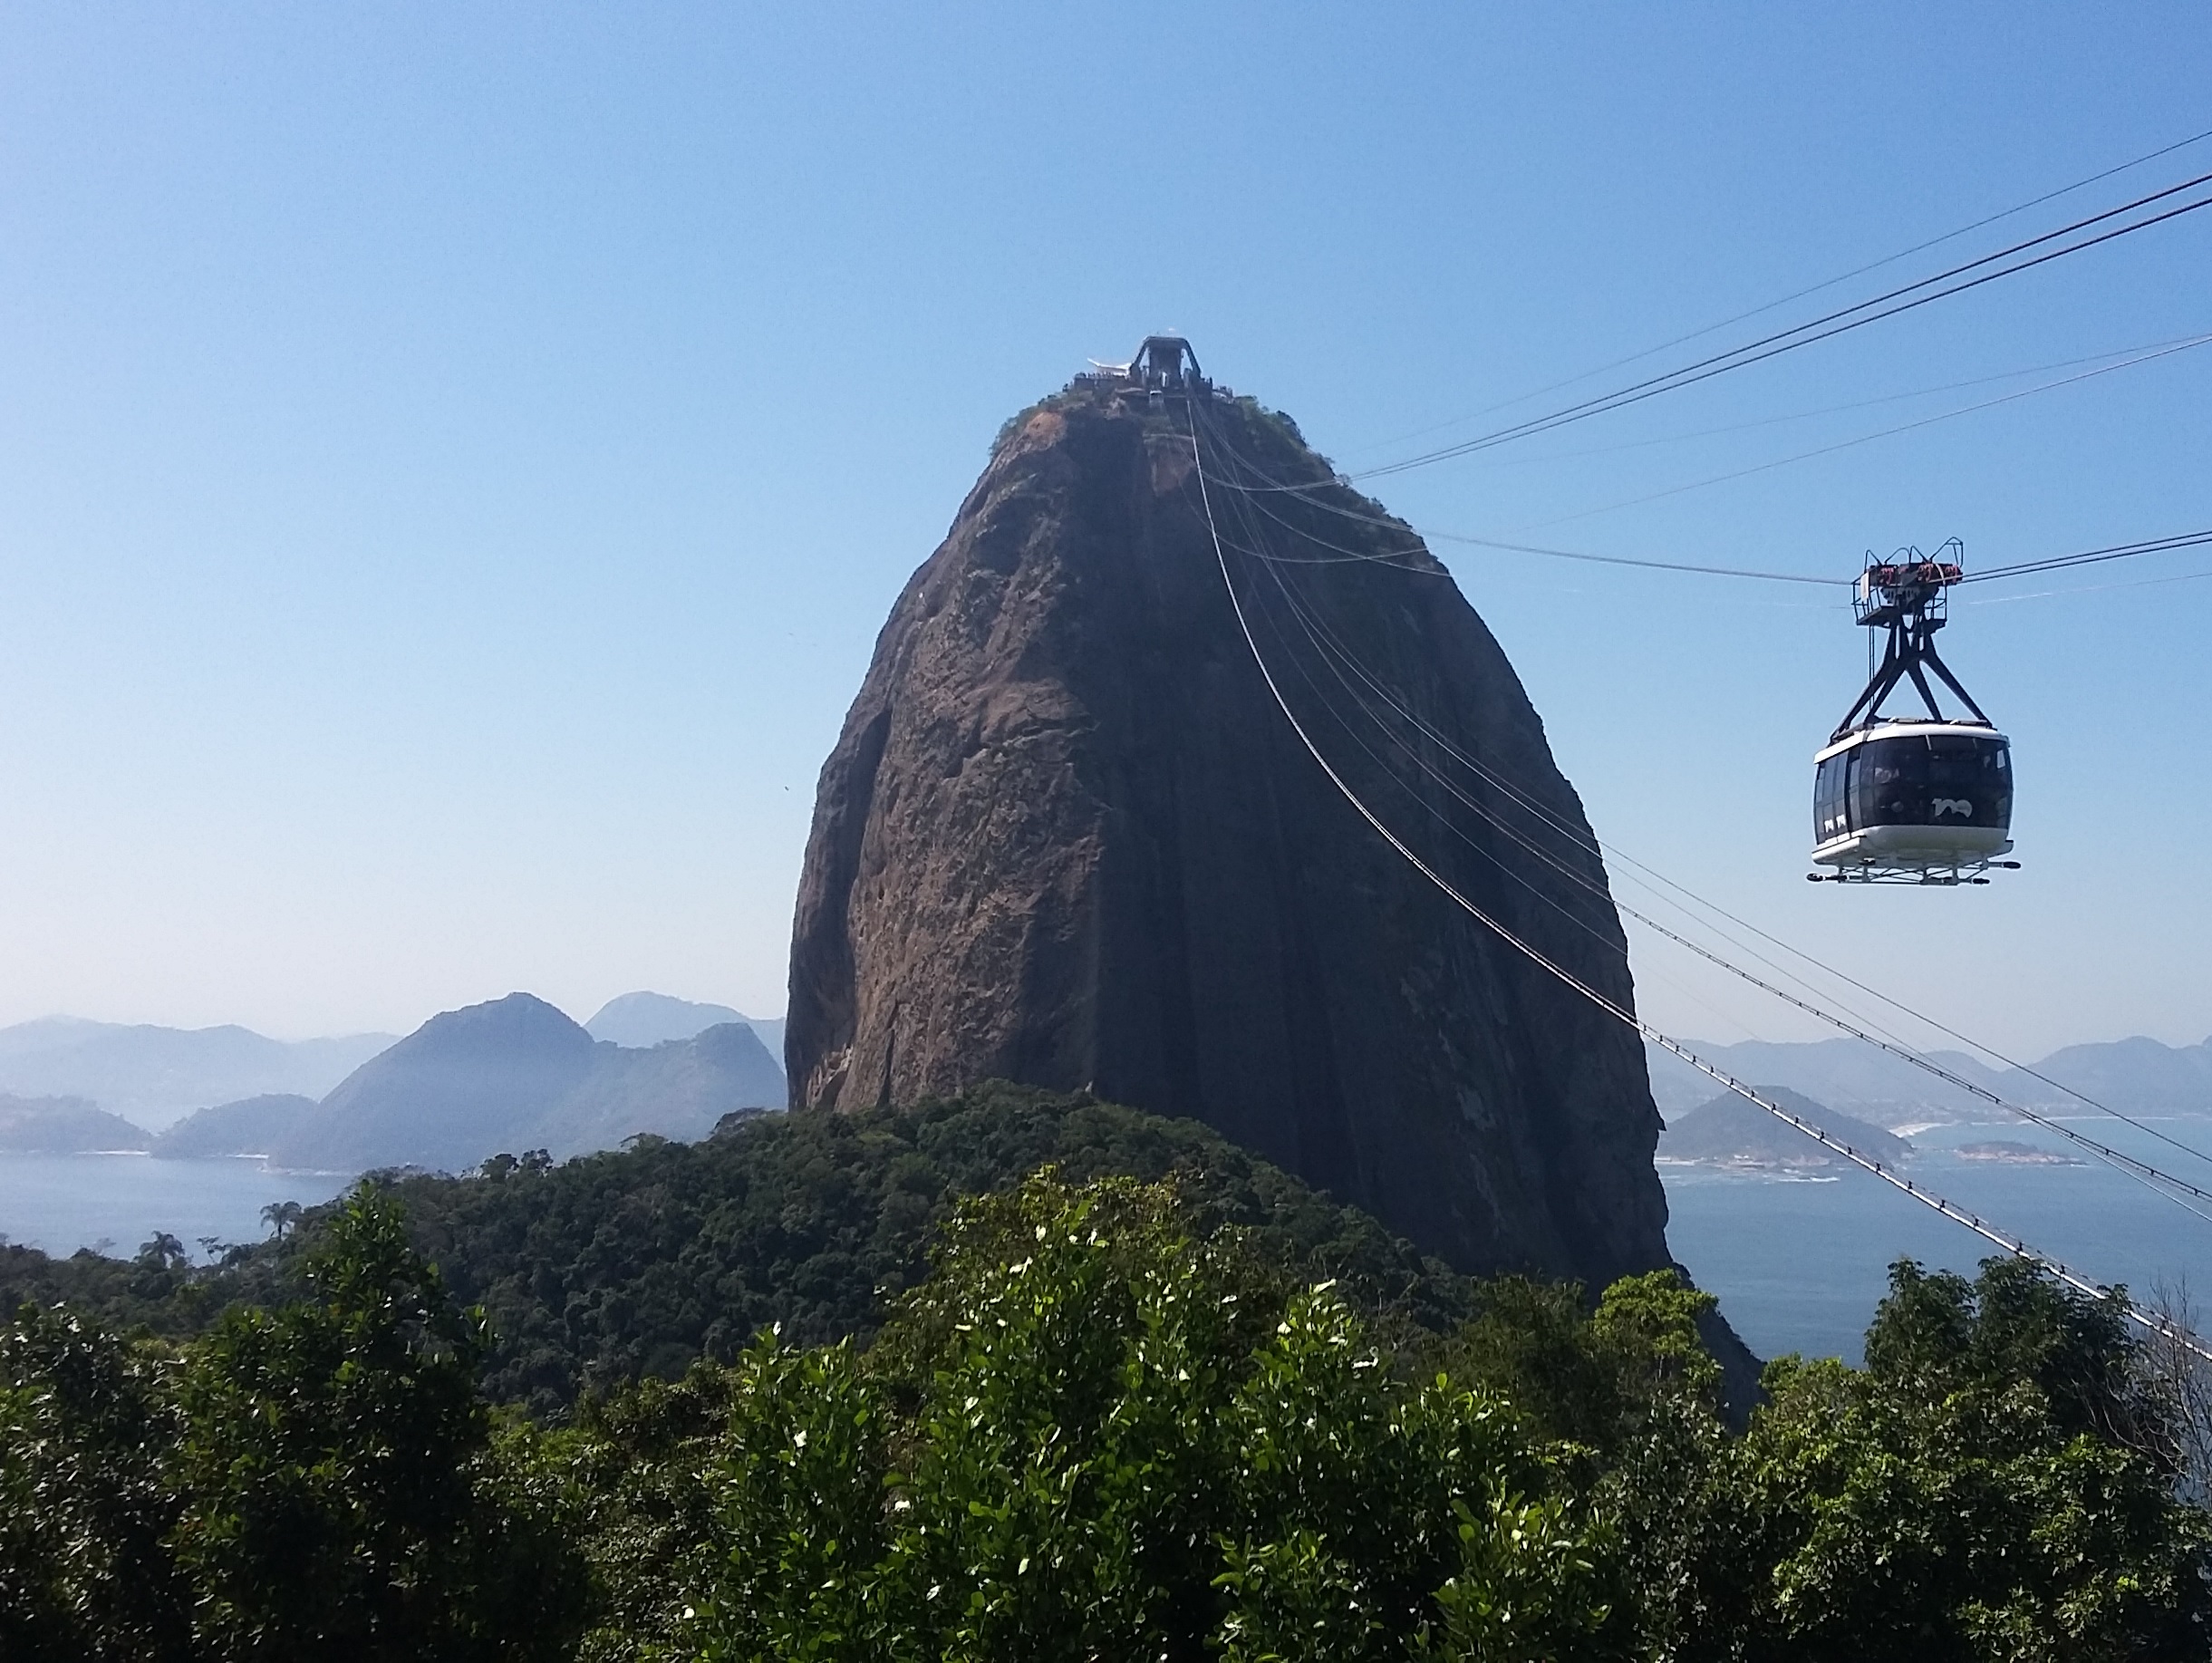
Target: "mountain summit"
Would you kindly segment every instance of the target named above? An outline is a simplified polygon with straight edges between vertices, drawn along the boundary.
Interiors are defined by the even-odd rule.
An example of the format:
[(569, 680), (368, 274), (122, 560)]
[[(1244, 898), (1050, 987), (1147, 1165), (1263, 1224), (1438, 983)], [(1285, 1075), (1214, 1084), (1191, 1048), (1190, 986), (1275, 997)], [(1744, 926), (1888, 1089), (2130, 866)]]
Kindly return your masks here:
[[(1604, 1282), (1670, 1262), (1653, 1151), (1659, 1127), (1637, 1036), (1551, 978), (1441, 895), (1363, 820), (1302, 746), (1256, 664), (1222, 578), (1233, 560), (1284, 691), (1351, 787), (1418, 836), (1425, 856), (1478, 904), (1615, 1002), (1633, 1002), (1624, 941), (1578, 798), (1552, 762), (1541, 724), (1501, 649), (1442, 566), (1379, 507), (1342, 486), (1287, 420), (1188, 380), (1147, 393), (1132, 374), (1111, 372), (1078, 382), (1011, 422), (944, 540), (900, 595), (820, 781), (796, 915), (786, 1056), (795, 1107), (900, 1105), (996, 1076), (1198, 1118), (1468, 1270), (1527, 1269)], [(1403, 708), (1565, 830), (1545, 864), (1473, 815), (1454, 813), (1455, 843), (1432, 822), (1452, 805), (1407, 788), (1317, 697), (1326, 672), (1297, 616), (1355, 657)], [(1202, 432), (1209, 468), (1299, 486), (1335, 514), (1282, 491), (1252, 502), (1278, 525), (1308, 524), (1297, 566), (1273, 566), (1301, 613), (1257, 599), (1275, 580), (1253, 559), (1217, 550), (1193, 464)], [(1270, 524), (1246, 508), (1245, 546)]]
[[(518, 991), (502, 999), (442, 1013), (354, 1071), (321, 1102), (287, 1118), (266, 1151), (278, 1165), (349, 1171), (399, 1165), (459, 1171), (496, 1153), (546, 1148), (556, 1158), (616, 1146), (639, 1132), (681, 1138), (703, 1137), (729, 1111), (773, 1105), (786, 1095), (782, 1077), (758, 1037), (741, 1021), (716, 1024), (684, 1039), (637, 1049), (597, 1040), (555, 1006)], [(179, 1131), (199, 1133), (198, 1116)]]

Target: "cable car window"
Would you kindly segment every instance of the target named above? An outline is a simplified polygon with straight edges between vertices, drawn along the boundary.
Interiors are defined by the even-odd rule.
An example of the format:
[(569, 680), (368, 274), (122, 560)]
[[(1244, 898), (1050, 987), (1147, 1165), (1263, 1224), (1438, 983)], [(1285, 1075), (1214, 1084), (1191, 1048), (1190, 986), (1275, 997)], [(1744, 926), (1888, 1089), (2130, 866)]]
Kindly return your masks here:
[(1845, 815), (1846, 782), (1849, 757), (1848, 753), (1828, 759), (1817, 765), (1814, 800), (1814, 831), (1816, 843), (1826, 841), (1848, 830)]
[(2009, 827), (2012, 785), (2004, 741), (1993, 736), (1971, 734), (1934, 734), (1871, 739), (1857, 749), (1851, 772), (1851, 817), (1854, 825), (1944, 825), (2001, 828)]

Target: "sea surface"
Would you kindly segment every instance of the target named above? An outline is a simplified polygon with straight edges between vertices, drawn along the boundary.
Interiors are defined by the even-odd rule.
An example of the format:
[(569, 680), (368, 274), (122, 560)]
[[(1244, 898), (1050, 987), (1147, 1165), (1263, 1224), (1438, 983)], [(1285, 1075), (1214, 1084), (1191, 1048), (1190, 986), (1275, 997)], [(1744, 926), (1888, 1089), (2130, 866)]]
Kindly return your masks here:
[[(1864, 1330), (1886, 1289), (1889, 1265), (1900, 1256), (1969, 1275), (1996, 1248), (1859, 1169), (1814, 1180), (1745, 1175), (1663, 1163), (1659, 1168), (1670, 1206), (1670, 1247), (1754, 1352), (1766, 1358), (1789, 1351), (1859, 1360)], [(1904, 1175), (2101, 1284), (2125, 1283), (2132, 1298), (2147, 1303), (2162, 1291), (2186, 1295), (2212, 1308), (2212, 1223), (2156, 1195), (2138, 1181), (2040, 1127), (2014, 1124), (1937, 1126), (1908, 1133), (1916, 1152)], [(2212, 1160), (2192, 1157), (2132, 1126), (2098, 1117), (2062, 1121), (2071, 1129), (2212, 1191)], [(2081, 1157), (2080, 1165), (2010, 1165), (1966, 1158), (1958, 1147), (1995, 1140)], [(2212, 1120), (2146, 1120), (2157, 1131), (2212, 1155)], [(2191, 1199), (2191, 1206), (2212, 1215), (2212, 1203)]]
[(310, 1205), (330, 1199), (348, 1184), (349, 1175), (269, 1169), (254, 1158), (165, 1160), (137, 1153), (46, 1155), (0, 1152), (0, 1236), (62, 1256), (86, 1247), (128, 1258), (159, 1231), (176, 1236), (198, 1262), (206, 1259), (203, 1238), (228, 1243), (257, 1241), (270, 1233), (260, 1216), (263, 1205), (288, 1200)]

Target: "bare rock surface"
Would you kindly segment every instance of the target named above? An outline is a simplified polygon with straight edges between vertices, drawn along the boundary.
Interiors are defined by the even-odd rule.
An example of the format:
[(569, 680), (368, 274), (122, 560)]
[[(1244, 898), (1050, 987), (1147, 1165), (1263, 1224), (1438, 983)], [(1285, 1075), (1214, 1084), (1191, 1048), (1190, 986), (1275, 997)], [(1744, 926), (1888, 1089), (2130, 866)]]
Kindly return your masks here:
[[(1198, 1118), (1468, 1271), (1526, 1270), (1603, 1282), (1670, 1262), (1653, 1148), (1659, 1131), (1639, 1040), (1445, 899), (1366, 823), (1303, 748), (1255, 663), (1226, 589), (1194, 470), (1192, 414), (1177, 401), (1154, 409), (1079, 383), (1010, 425), (942, 544), (900, 595), (820, 783), (796, 916), (786, 1061), (795, 1108), (903, 1104), (997, 1077)], [(1577, 796), (1553, 764), (1541, 723), (1498, 644), (1444, 568), (1376, 505), (1334, 483), (1318, 494), (1377, 525), (1321, 513), (1284, 493), (1240, 498), (1225, 481), (1331, 479), (1290, 423), (1245, 401), (1199, 400), (1208, 474), (1238, 591), (1284, 695), (1350, 785), (1478, 905), (1616, 1001), (1633, 1003), (1624, 942)], [(1459, 777), (1475, 800), (1545, 851), (1541, 859), (1451, 797), (1367, 726), (1311, 633), (1316, 625), (1436, 735), (1490, 769), (1498, 784)], [(1260, 545), (1301, 564), (1269, 566), (1233, 550)]]

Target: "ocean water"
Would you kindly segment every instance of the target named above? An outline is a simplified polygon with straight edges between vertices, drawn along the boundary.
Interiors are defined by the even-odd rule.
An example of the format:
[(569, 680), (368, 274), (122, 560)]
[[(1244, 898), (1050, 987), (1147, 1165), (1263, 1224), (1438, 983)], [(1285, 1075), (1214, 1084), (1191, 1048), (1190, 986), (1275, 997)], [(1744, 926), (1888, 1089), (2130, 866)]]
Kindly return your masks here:
[(348, 1184), (348, 1175), (271, 1170), (254, 1159), (162, 1160), (134, 1153), (61, 1155), (0, 1153), (0, 1236), (63, 1256), (86, 1247), (127, 1257), (159, 1231), (174, 1235), (200, 1261), (203, 1237), (231, 1242), (257, 1241), (269, 1233), (260, 1215), (263, 1205), (290, 1200), (311, 1205), (330, 1199)]
[[(1857, 1168), (1819, 1181), (1757, 1176), (1661, 1165), (1670, 1210), (1669, 1245), (1754, 1352), (1766, 1358), (1790, 1350), (1859, 1360), (1864, 1330), (1887, 1287), (1888, 1266), (1900, 1256), (1969, 1275), (1996, 1248)], [(1915, 1181), (2101, 1284), (2125, 1283), (2132, 1297), (2148, 1303), (2161, 1289), (2182, 1291), (2212, 1305), (2212, 1223), (2153, 1194), (2137, 1181), (2038, 1126), (2016, 1124), (1940, 1126), (1910, 1134), (1917, 1153), (1904, 1170)], [(2194, 1158), (2124, 1123), (2098, 1117), (2064, 1121), (2072, 1129), (2212, 1191), (2212, 1160)], [(2081, 1165), (2004, 1165), (1963, 1157), (1958, 1146), (1999, 1140), (2082, 1157)], [(2184, 1119), (2145, 1123), (2212, 1156), (2212, 1121)], [(2212, 1202), (2191, 1204), (2212, 1215)]]

